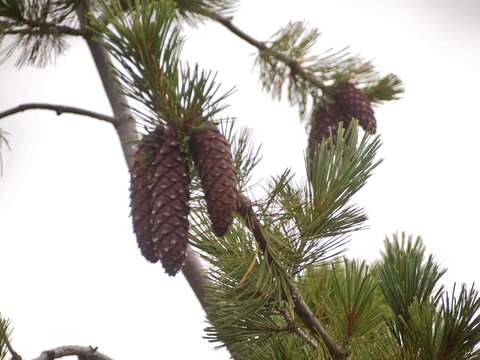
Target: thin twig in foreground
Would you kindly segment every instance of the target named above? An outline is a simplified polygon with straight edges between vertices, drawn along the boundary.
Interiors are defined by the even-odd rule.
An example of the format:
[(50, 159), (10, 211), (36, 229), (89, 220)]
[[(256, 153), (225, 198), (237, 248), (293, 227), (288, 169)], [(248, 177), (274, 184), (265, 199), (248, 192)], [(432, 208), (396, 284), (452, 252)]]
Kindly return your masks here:
[(118, 121), (113, 117), (87, 110), (75, 107), (54, 104), (38, 103), (26, 103), (7, 110), (0, 113), (0, 119), (13, 115), (17, 113), (29, 110), (48, 110), (55, 111), (57, 115), (61, 115), (67, 113), (85, 116), (108, 122), (115, 126), (116, 126)]

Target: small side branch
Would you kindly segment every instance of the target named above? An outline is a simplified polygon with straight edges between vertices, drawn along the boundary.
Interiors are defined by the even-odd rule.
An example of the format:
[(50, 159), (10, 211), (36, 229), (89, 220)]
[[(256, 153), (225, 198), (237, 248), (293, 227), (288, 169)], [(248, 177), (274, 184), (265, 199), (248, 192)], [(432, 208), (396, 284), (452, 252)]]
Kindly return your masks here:
[(303, 68), (299, 62), (289, 57), (282, 53), (271, 48), (264, 42), (257, 40), (243, 31), (232, 23), (232, 18), (222, 16), (213, 12), (202, 11), (201, 14), (217, 22), (222, 25), (234, 34), (251, 45), (257, 48), (261, 52), (265, 53), (286, 64), (290, 69), (292, 74), (299, 77), (324, 91), (328, 88), (312, 74)]
[(0, 113), (0, 119), (13, 115), (17, 113), (29, 110), (48, 110), (55, 111), (57, 115), (61, 115), (67, 113), (79, 115), (86, 116), (110, 123), (116, 127), (117, 125), (117, 120), (113, 117), (95, 112), (75, 107), (54, 104), (38, 103), (26, 103), (7, 110)]
[(51, 360), (58, 359), (63, 357), (72, 356), (77, 356), (79, 360), (114, 360), (98, 351), (96, 347), (91, 347), (71, 345), (69, 346), (63, 346), (42, 352), (40, 356), (32, 360)]
[[(303, 322), (314, 334), (318, 334), (324, 343), (332, 358), (336, 360), (340, 360), (345, 358), (344, 354), (341, 348), (336, 344), (335, 340), (331, 337), (306, 303), (296, 285), (292, 279), (289, 279), (289, 287), (293, 302), (295, 312)], [(263, 252), (267, 248), (267, 239), (264, 234), (263, 227), (253, 210), (250, 200), (242, 194), (238, 194), (239, 212), (258, 243)]]

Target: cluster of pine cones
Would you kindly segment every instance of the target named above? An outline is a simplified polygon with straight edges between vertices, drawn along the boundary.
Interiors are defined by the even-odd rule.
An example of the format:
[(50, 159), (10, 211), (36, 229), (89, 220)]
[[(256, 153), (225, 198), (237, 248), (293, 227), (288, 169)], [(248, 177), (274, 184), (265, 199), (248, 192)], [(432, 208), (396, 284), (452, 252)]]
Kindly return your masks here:
[(186, 257), (189, 221), (190, 176), (188, 156), (191, 155), (199, 175), (204, 192), (213, 232), (218, 236), (224, 236), (233, 220), (236, 209), (237, 185), (230, 147), (226, 139), (213, 124), (205, 130), (191, 133), (188, 145), (189, 155), (181, 148), (182, 140), (174, 129), (168, 126), (157, 129), (144, 137), (137, 146), (134, 163), (131, 170), (131, 203), (133, 227), (141, 253), (149, 261), (154, 263), (160, 260), (166, 272), (173, 277), (182, 267)]
[(308, 150), (309, 158), (312, 159), (317, 146), (327, 138), (331, 136), (334, 141), (341, 121), (345, 130), (350, 124), (352, 118), (358, 119), (360, 125), (366, 132), (375, 133), (376, 129), (376, 121), (370, 101), (362, 91), (349, 82), (346, 82), (339, 85), (334, 94), (332, 102), (324, 106), (319, 106), (315, 109), (311, 120), (309, 137), (308, 142)]

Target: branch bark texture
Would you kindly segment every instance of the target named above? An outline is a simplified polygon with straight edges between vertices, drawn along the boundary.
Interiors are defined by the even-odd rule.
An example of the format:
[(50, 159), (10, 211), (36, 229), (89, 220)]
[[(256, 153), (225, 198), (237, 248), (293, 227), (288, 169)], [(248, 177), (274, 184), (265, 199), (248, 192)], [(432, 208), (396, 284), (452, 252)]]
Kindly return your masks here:
[(100, 352), (94, 347), (79, 346), (73, 345), (63, 346), (55, 348), (45, 351), (38, 357), (32, 360), (51, 360), (58, 359), (63, 357), (72, 356), (77, 356), (79, 360), (113, 360), (113, 359), (104, 354)]

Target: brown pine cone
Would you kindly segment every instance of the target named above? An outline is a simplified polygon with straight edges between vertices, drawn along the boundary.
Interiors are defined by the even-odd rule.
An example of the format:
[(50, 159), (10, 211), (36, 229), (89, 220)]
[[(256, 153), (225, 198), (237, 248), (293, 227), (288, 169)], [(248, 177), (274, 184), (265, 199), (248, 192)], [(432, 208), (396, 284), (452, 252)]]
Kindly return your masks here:
[(136, 145), (135, 154), (135, 159), (130, 172), (131, 176), (130, 196), (131, 204), (131, 213), (134, 232), (136, 236), (138, 245), (143, 256), (149, 261), (155, 263), (158, 259), (155, 254), (152, 238), (152, 218), (151, 218), (153, 206), (151, 201), (152, 197), (151, 188), (149, 184), (150, 178), (149, 172), (150, 172), (154, 156), (159, 144), (154, 142), (142, 142)]
[[(324, 106), (319, 106), (314, 110), (311, 121), (308, 142), (308, 154), (310, 159), (313, 159), (315, 151), (318, 145), (331, 136), (334, 143), (335, 143), (338, 127), (340, 120), (338, 109), (335, 103)], [(348, 127), (344, 120), (343, 127)]]
[(224, 236), (233, 221), (236, 208), (237, 185), (233, 162), (229, 144), (223, 135), (215, 127), (210, 129), (192, 134), (190, 142), (190, 149), (197, 169), (200, 177), (207, 204), (207, 208), (213, 231), (218, 236)]
[(189, 190), (190, 182), (189, 171), (186, 158), (180, 147), (173, 129), (166, 127), (164, 131), (164, 142), (156, 153), (151, 174), (152, 198), (153, 207), (152, 216), (152, 230), (155, 255), (161, 262), (166, 272), (173, 276), (179, 271), (185, 261), (188, 237)]
[(334, 97), (338, 105), (340, 112), (346, 117), (353, 117), (357, 119), (364, 130), (372, 133), (376, 133), (376, 121), (372, 107), (370, 102), (366, 95), (364, 95), (362, 91), (349, 82), (346, 82), (340, 85)]

